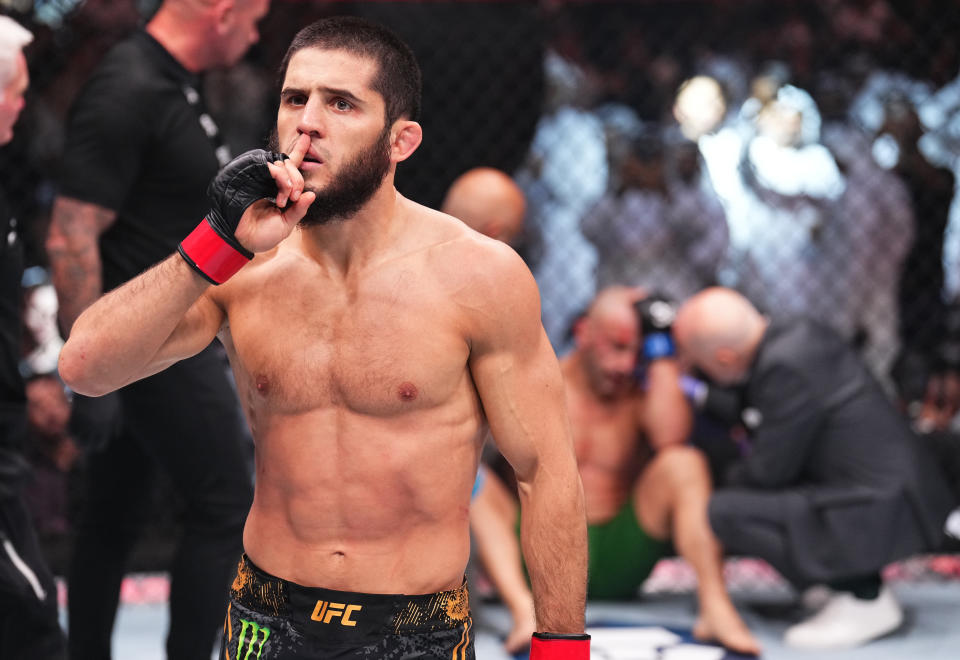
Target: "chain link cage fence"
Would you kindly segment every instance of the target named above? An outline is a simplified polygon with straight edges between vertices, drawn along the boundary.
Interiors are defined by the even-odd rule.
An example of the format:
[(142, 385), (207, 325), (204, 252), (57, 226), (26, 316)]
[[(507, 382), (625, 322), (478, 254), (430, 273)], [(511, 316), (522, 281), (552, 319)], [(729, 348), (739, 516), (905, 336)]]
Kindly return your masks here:
[[(423, 145), (398, 171), (398, 188), (410, 198), (436, 208), (454, 177), (475, 166), (493, 166), (513, 175), (529, 202), (524, 230), (515, 245), (540, 283), (544, 324), (558, 353), (569, 349), (571, 325), (600, 287), (615, 283), (640, 285), (681, 299), (713, 283), (736, 287), (772, 317), (808, 314), (832, 326), (856, 346), (889, 393), (912, 415), (960, 393), (960, 313), (960, 204), (955, 200), (960, 131), (960, 4), (930, 0), (735, 0), (341, 2), (275, 0), (260, 27), (261, 40), (237, 67), (206, 76), (207, 102), (234, 154), (264, 144), (275, 118), (280, 60), (294, 32), (318, 17), (335, 14), (363, 15), (389, 25), (411, 45), (424, 69)], [(0, 6), (36, 34), (27, 51), (32, 83), (14, 141), (2, 150), (3, 182), (16, 212), (31, 229), (30, 262), (45, 265), (43, 247), (70, 103), (105, 51), (154, 12), (158, 0), (0, 0)]]

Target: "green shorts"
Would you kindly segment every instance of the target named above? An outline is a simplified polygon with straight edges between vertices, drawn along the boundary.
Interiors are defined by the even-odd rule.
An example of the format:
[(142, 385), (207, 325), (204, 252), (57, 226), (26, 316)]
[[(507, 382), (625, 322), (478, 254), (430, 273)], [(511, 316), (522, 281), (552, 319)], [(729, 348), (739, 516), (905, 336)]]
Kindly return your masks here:
[[(649, 575), (659, 560), (674, 553), (672, 542), (656, 540), (645, 532), (639, 524), (632, 502), (629, 498), (617, 514), (607, 522), (596, 525), (588, 525), (588, 574), (587, 597), (591, 600), (630, 600), (636, 598), (640, 586)], [(520, 521), (518, 516), (516, 530), (519, 538)]]
[(645, 532), (640, 525), (630, 498), (612, 519), (602, 524), (588, 526), (588, 598), (592, 600), (626, 600), (635, 598), (640, 586), (660, 559), (673, 553), (672, 542), (657, 540)]

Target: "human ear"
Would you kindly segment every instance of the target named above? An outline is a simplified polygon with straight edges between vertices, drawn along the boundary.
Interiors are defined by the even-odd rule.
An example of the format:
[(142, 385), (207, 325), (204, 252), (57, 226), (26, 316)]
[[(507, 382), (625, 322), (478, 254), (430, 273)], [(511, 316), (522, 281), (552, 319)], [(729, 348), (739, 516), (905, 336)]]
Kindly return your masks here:
[(236, 3), (235, 0), (218, 0), (211, 8), (214, 14), (217, 32), (221, 35), (227, 34), (233, 30), (233, 15)]
[(399, 162), (407, 159), (418, 147), (422, 141), (422, 128), (419, 123), (407, 120), (398, 120), (394, 125), (391, 131), (391, 141), (390, 145), (391, 159), (394, 162)]

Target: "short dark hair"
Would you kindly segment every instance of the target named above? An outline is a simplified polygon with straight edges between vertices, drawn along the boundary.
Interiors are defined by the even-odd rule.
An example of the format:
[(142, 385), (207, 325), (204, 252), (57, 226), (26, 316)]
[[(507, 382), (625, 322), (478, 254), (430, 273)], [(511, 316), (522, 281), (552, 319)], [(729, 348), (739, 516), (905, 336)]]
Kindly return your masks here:
[(420, 114), (422, 82), (420, 68), (412, 51), (395, 33), (380, 25), (358, 17), (338, 16), (321, 19), (302, 29), (295, 35), (280, 66), (280, 82), (284, 80), (290, 60), (295, 53), (304, 48), (317, 48), (325, 50), (345, 50), (356, 55), (373, 59), (378, 64), (378, 70), (372, 82), (372, 89), (380, 94), (385, 100), (386, 122), (388, 126), (401, 117), (416, 121)]

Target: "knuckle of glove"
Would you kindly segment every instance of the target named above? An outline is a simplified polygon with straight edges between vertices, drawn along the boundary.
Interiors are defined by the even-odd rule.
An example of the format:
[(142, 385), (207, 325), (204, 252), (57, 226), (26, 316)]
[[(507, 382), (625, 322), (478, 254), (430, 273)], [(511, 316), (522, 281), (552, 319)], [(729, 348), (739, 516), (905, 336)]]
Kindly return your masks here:
[(676, 305), (671, 299), (661, 295), (652, 295), (636, 303), (635, 307), (637, 315), (641, 322), (642, 329), (645, 333), (656, 332), (666, 332), (671, 329), (676, 313)]
[(219, 221), (225, 225), (218, 228), (233, 234), (243, 214), (249, 206), (261, 199), (274, 197), (278, 191), (267, 164), (288, 158), (285, 154), (256, 149), (240, 155), (225, 166), (209, 185), (208, 194)]

